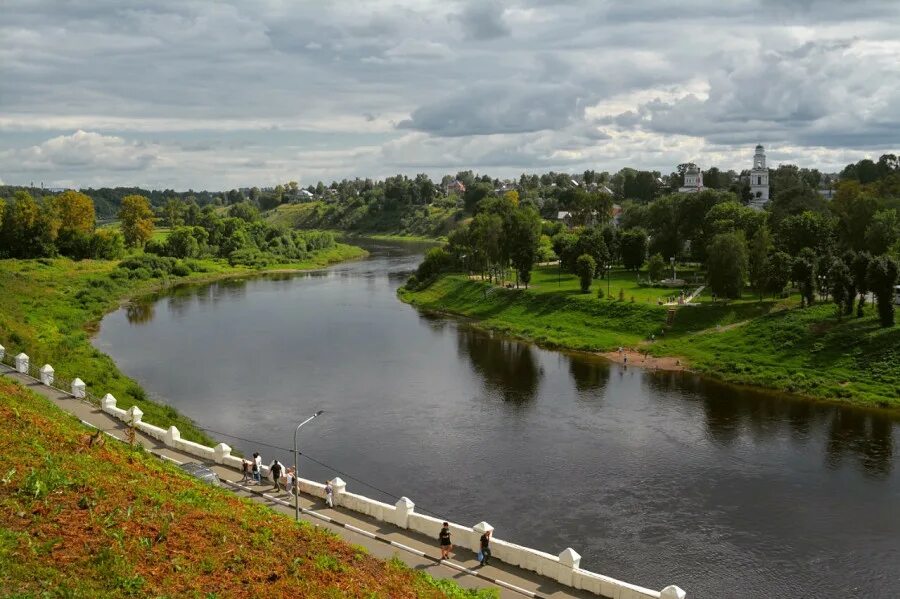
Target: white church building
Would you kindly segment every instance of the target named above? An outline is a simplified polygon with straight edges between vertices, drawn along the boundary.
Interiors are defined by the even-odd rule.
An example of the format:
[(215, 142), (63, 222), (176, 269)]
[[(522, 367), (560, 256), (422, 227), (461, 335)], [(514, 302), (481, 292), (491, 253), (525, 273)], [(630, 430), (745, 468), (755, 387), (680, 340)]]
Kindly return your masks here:
[(769, 201), (769, 172), (766, 166), (766, 158), (763, 145), (756, 145), (753, 161), (753, 166), (750, 172), (750, 190), (751, 196), (749, 206), (762, 210)]
[(679, 193), (696, 193), (704, 189), (702, 172), (697, 166), (693, 165), (686, 170), (684, 177), (684, 184), (678, 189)]

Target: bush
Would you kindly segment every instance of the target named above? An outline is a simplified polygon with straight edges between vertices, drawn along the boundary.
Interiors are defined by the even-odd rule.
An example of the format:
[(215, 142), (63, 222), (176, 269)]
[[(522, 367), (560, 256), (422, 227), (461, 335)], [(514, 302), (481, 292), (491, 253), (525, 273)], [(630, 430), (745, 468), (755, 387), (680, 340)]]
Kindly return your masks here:
[(600, 299), (604, 298), (605, 294), (602, 287), (598, 287), (597, 291), (597, 295), (598, 299)]
[(183, 263), (179, 263), (174, 266), (172, 270), (172, 274), (176, 276), (187, 276), (191, 274), (191, 271), (189, 267)]
[(271, 254), (262, 252), (255, 248), (245, 248), (234, 251), (230, 253), (228, 258), (230, 266), (243, 265), (254, 268), (263, 268), (271, 264), (276, 261), (276, 257)]
[(596, 262), (593, 257), (587, 254), (583, 254), (576, 259), (576, 271), (579, 277), (581, 289), (582, 293), (588, 293), (596, 268)]

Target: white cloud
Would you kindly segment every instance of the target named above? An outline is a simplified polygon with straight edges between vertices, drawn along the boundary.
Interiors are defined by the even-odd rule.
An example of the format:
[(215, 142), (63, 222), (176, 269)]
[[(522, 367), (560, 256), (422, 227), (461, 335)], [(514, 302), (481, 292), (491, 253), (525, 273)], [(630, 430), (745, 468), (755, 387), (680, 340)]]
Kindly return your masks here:
[(427, 171), (435, 176), (463, 166), (504, 176), (523, 170), (612, 170), (627, 165), (668, 171), (687, 159), (728, 168), (746, 165), (750, 148), (761, 140), (778, 159), (826, 169), (897, 148), (899, 132), (900, 3), (876, 1), (685, 0), (676, 11), (668, 0), (642, 2), (518, 0), (350, 0), (332, 3), (238, 2), (195, 3), (172, 0), (139, 4), (109, 0), (63, 4), (49, 0), (8, 0), (0, 27), (0, 63), (4, 82), (0, 94), (0, 170), (7, 181), (48, 180), (208, 188), (271, 183), (275, 177), (308, 180)]

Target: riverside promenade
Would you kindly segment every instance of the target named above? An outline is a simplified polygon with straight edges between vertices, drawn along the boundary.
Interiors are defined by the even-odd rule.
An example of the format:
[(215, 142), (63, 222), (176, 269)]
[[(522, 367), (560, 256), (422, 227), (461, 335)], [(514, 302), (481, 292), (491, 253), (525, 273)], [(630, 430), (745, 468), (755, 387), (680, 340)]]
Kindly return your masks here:
[[(397, 556), (412, 568), (423, 570), (438, 578), (452, 579), (465, 588), (496, 588), (502, 598), (538, 597), (551, 599), (572, 598), (597, 598), (596, 594), (567, 587), (552, 579), (494, 560), (489, 566), (478, 567), (474, 553), (461, 546), (455, 547), (453, 560), (440, 561), (436, 539), (336, 507), (328, 508), (320, 498), (300, 492), (300, 504), (303, 520), (332, 531), (348, 542), (365, 546), (375, 558), (388, 559)], [(135, 441), (157, 456), (175, 463), (202, 462), (214, 470), (233, 492), (248, 499), (263, 503), (288, 517), (293, 517), (293, 497), (285, 493), (271, 495), (272, 485), (246, 486), (240, 484), (241, 474), (237, 470), (200, 459), (193, 455), (174, 449), (139, 431), (134, 431)], [(128, 425), (102, 411), (100, 407), (49, 386), (4, 364), (0, 364), (0, 374), (51, 400), (54, 404), (86, 425), (103, 431), (112, 437), (125, 442)]]

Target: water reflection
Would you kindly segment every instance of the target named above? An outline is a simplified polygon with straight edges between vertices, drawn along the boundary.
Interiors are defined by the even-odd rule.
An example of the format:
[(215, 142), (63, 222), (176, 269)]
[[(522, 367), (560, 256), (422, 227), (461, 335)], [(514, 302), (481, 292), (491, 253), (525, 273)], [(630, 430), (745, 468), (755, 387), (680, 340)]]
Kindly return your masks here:
[(611, 366), (609, 362), (598, 359), (592, 359), (587, 356), (582, 356), (568, 355), (569, 365), (569, 371), (573, 379), (576, 388), (579, 392), (598, 391), (605, 387), (610, 377)]
[(490, 391), (500, 394), (504, 401), (519, 404), (527, 402), (534, 398), (543, 375), (531, 345), (489, 335), (461, 325), (458, 329), (458, 355), (468, 358), (475, 372), (483, 379), (485, 385)]
[(838, 468), (845, 457), (855, 457), (868, 476), (878, 478), (886, 477), (891, 471), (893, 448), (892, 428), (890, 422), (879, 415), (862, 411), (854, 411), (833, 409), (829, 425), (826, 449), (826, 463), (831, 468)]
[(758, 444), (767, 444), (782, 438), (789, 438), (794, 447), (806, 445), (814, 439), (824, 438), (825, 462), (830, 469), (839, 468), (848, 458), (853, 460), (868, 477), (885, 478), (891, 471), (894, 448), (892, 419), (883, 413), (859, 408), (841, 407), (735, 386), (686, 373), (658, 372), (647, 375), (647, 384), (655, 390), (666, 392), (651, 395), (659, 400), (670, 401), (674, 395), (683, 401), (700, 402), (703, 408), (708, 437), (721, 446), (729, 446), (748, 437)]
[(125, 313), (127, 320), (130, 324), (140, 325), (151, 321), (155, 315), (155, 303), (152, 299), (147, 301), (132, 301), (125, 305)]

